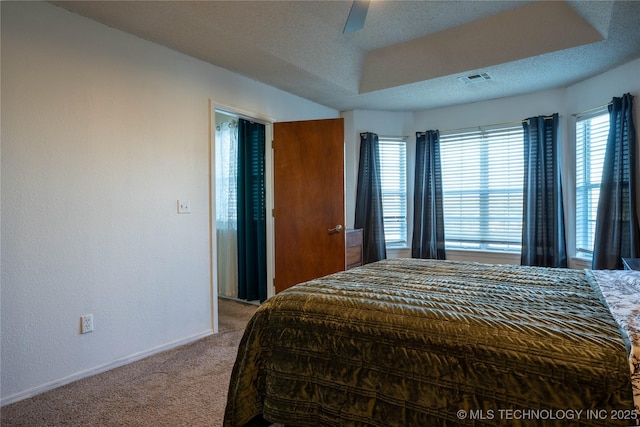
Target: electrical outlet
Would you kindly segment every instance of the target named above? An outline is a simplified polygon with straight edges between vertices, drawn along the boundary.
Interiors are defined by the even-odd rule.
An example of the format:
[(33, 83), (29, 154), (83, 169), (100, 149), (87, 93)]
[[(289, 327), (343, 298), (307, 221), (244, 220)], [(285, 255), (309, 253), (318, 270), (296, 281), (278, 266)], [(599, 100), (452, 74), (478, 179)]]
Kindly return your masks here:
[(85, 315), (81, 316), (81, 333), (84, 334), (89, 333), (87, 332), (92, 332), (94, 328), (93, 321), (93, 315), (91, 314), (87, 314), (89, 315)]

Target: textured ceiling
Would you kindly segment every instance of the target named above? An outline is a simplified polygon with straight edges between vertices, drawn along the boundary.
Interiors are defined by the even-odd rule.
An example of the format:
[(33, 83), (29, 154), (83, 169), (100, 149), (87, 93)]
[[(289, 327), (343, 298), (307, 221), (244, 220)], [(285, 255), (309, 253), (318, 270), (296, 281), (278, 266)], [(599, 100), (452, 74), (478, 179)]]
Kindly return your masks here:
[[(52, 3), (97, 21), (338, 110), (367, 109), (413, 111), (496, 98), (569, 85), (640, 57), (640, 1), (394, 1), (372, 0), (363, 29), (349, 35), (342, 32), (352, 1), (263, 1), (57, 1)], [(486, 72), (491, 79), (474, 79), (472, 84), (463, 77)]]

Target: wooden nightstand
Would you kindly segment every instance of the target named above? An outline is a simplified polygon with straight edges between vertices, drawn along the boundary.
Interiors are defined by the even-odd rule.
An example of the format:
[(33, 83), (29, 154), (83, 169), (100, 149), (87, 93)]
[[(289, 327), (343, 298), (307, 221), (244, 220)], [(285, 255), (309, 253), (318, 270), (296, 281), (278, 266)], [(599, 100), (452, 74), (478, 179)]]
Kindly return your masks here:
[(623, 256), (622, 260), (623, 264), (625, 270), (640, 270), (640, 258), (624, 258)]
[(362, 229), (351, 229), (346, 231), (346, 236), (345, 240), (346, 244), (345, 257), (346, 257), (345, 264), (347, 270), (362, 265), (362, 246), (363, 238)]

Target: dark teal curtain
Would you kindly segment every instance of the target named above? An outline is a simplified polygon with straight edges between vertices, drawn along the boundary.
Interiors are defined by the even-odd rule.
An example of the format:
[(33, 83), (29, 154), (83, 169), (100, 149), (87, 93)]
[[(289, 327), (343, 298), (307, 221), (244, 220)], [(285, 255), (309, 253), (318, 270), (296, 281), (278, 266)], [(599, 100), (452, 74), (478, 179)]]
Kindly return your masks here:
[(238, 188), (237, 193), (238, 201), (238, 298), (248, 300), (258, 300), (262, 302), (267, 299), (266, 246), (266, 208), (265, 185), (265, 126), (261, 124), (239, 118), (238, 131)]
[(384, 231), (384, 222), (382, 202), (382, 192), (378, 135), (369, 132), (360, 134), (360, 151), (354, 227), (363, 230), (363, 264), (386, 259), (386, 249)]
[(637, 195), (636, 168), (636, 135), (633, 119), (633, 98), (629, 93), (620, 98), (614, 97), (609, 107), (610, 126), (604, 162), (596, 222), (592, 269), (623, 269), (621, 257), (640, 258), (640, 237), (636, 199)]
[(559, 151), (558, 138), (559, 117), (557, 113), (549, 117), (540, 116), (529, 118), (523, 121), (524, 137), (524, 178), (523, 201), (522, 246), (521, 259), (521, 265), (552, 267), (567, 267), (567, 261)]
[(439, 131), (416, 132), (416, 155), (414, 201), (414, 219), (412, 245), (412, 258), (446, 259), (445, 248), (445, 237), (443, 207), (442, 177), (439, 138)]

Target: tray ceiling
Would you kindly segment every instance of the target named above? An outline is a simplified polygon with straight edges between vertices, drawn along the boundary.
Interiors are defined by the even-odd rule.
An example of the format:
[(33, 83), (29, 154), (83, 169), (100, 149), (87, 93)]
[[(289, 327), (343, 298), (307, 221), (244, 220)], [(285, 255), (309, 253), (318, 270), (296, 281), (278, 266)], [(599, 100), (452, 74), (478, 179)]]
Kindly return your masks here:
[[(640, 57), (640, 1), (371, 1), (363, 29), (349, 34), (342, 33), (352, 1), (264, 1), (57, 1), (52, 3), (99, 22), (338, 110), (373, 109), (396, 111), (413, 111), (496, 98), (567, 86)], [(471, 79), (467, 77), (487, 74), (490, 79)]]

